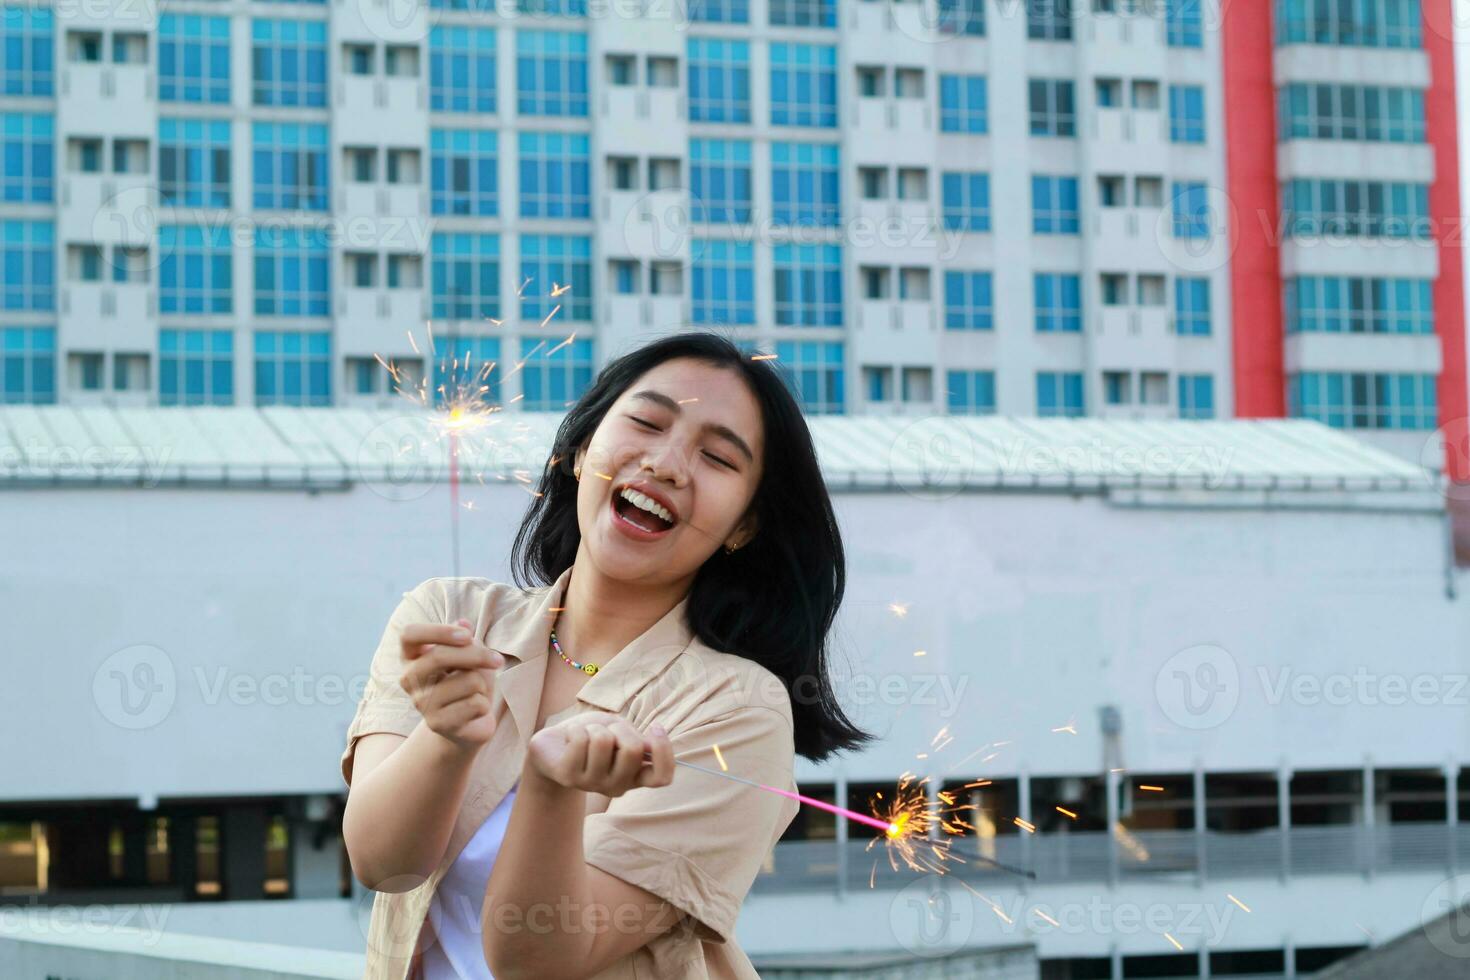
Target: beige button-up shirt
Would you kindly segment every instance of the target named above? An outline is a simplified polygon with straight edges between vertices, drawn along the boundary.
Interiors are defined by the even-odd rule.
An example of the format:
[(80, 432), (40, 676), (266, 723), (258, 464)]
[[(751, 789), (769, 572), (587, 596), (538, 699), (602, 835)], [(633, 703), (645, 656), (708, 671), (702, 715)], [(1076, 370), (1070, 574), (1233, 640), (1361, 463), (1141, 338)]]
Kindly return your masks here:
[[(636, 788), (614, 799), (589, 792), (583, 842), (585, 862), (658, 895), (684, 914), (679, 924), (597, 974), (595, 980), (730, 980), (757, 980), (758, 975), (734, 940), (735, 920), (746, 892), (800, 805), (794, 799), (677, 765), (669, 786)], [(497, 677), (492, 709), (499, 720), (493, 737), (477, 755), (447, 849), (434, 873), (412, 892), (376, 893), (368, 933), (365, 980), (406, 980), (417, 977), (423, 950), (435, 939), (427, 916), (436, 887), (462, 849), (518, 779), (539, 708), (551, 626), (572, 571), (568, 567), (554, 584), (526, 590), (480, 578), (432, 578), (411, 589), (393, 612), (373, 658), (368, 682), (348, 731), (340, 769), (350, 787), (356, 739), (375, 731), (410, 735), (422, 717), (398, 682), (404, 670), (399, 634), (408, 623), (451, 623), (465, 617), (484, 644), (507, 658)], [(641, 730), (659, 722), (669, 734), (676, 758), (717, 770), (724, 764), (732, 774), (795, 792), (793, 723), (789, 696), (780, 678), (746, 658), (713, 650), (693, 636), (685, 619), (687, 597), (584, 682), (574, 704), (547, 719), (547, 726), (584, 710), (617, 712)]]

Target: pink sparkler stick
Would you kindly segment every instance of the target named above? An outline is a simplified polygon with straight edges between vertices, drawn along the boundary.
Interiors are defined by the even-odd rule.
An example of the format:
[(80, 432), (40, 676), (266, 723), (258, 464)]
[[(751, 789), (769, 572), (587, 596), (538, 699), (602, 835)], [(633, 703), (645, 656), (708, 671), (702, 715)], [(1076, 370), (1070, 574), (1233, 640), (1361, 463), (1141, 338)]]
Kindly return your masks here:
[(459, 574), (459, 506), (458, 451), (456, 431), (452, 428), (448, 431), (450, 464), (449, 481), (449, 490), (451, 506), (451, 526), (453, 575), (457, 578)]
[[(857, 822), (874, 827), (887, 833), (895, 827), (891, 823), (854, 810), (836, 806), (821, 800), (753, 781), (724, 771), (712, 769), (682, 760), (675, 760), (676, 764), (735, 781), (794, 799)], [(645, 761), (651, 761), (651, 756), (645, 752)]]

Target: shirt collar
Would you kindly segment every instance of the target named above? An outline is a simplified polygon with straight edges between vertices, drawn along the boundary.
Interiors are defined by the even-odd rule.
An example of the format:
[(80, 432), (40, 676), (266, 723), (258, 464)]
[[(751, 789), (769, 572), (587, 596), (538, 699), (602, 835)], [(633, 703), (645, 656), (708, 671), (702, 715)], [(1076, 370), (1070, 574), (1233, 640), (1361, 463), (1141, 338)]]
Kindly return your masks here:
[[(548, 588), (519, 592), (521, 599), (496, 618), (487, 631), (485, 646), (517, 660), (503, 669), (498, 684), (522, 732), (529, 734), (533, 729), (546, 667), (540, 659), (549, 655), (549, 635), (574, 567), (569, 565)], [(694, 637), (686, 621), (688, 595), (620, 651), (584, 683), (576, 699), (607, 711), (620, 712), (635, 694), (665, 670), (688, 646)]]

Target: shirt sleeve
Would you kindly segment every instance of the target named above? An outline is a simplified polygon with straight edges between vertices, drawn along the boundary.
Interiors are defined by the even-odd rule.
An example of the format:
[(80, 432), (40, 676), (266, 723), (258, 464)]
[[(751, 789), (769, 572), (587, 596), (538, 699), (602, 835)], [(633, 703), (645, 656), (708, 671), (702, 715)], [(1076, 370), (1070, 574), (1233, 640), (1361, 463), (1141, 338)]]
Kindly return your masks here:
[(367, 682), (347, 732), (346, 745), (341, 760), (341, 774), (350, 788), (356, 741), (364, 735), (375, 733), (411, 734), (422, 717), (409, 696), (399, 684), (406, 667), (401, 650), (400, 639), (403, 628), (412, 623), (443, 623), (442, 602), (435, 600), (435, 590), (429, 589), (429, 579), (405, 593), (390, 617), (372, 659)]
[[(695, 933), (709, 942), (731, 941), (740, 905), (773, 846), (799, 808), (797, 800), (712, 774), (677, 765), (669, 786), (636, 788), (612, 800), (605, 811), (587, 816), (584, 826), (584, 861), (662, 898), (694, 920)], [(731, 774), (793, 792), (794, 743), (791, 716), (767, 705), (747, 705), (670, 735), (675, 758), (718, 771), (722, 756)]]

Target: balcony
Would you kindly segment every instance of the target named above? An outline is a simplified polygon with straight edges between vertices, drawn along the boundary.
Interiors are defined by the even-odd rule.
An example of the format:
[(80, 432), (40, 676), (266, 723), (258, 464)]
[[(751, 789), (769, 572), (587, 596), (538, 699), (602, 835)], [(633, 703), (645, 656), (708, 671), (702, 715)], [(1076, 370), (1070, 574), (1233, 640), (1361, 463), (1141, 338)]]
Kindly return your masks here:
[(927, 301), (879, 299), (858, 301), (855, 329), (850, 336), (860, 361), (868, 363), (931, 363), (938, 359), (939, 332), (935, 323), (933, 303)]
[(156, 296), (150, 286), (143, 283), (67, 282), (60, 291), (60, 313), (71, 347), (93, 346), (129, 350), (151, 350), (157, 343), (156, 321), (157, 317)]
[[(1101, 831), (1055, 834), (1008, 834), (986, 839), (949, 837), (952, 857), (946, 873), (983, 890), (1023, 881), (1018, 872), (1034, 871), (1036, 883), (1145, 881), (1203, 886), (1207, 881), (1353, 874), (1369, 878), (1377, 874), (1449, 872), (1470, 846), (1470, 824), (1427, 823), (1374, 826), (1352, 825), (1268, 829), (1250, 833), (1203, 831), (1135, 831), (1120, 837)], [(758, 893), (836, 892), (903, 888), (919, 876), (899, 862), (895, 872), (878, 840), (789, 841), (774, 847), (771, 870), (758, 875), (751, 890)]]
[(1163, 307), (1099, 306), (1092, 322), (1096, 325), (1092, 332), (1092, 345), (1095, 362), (1101, 368), (1172, 370), (1174, 363), (1175, 338), (1171, 332), (1169, 315)]
[(638, 156), (649, 155), (681, 158), (687, 153), (688, 133), (684, 95), (677, 88), (648, 88), (640, 86), (603, 86), (599, 103), (599, 111), (603, 118), (617, 122), (600, 130), (602, 152), (619, 155)]
[(123, 136), (151, 141), (156, 135), (156, 99), (153, 92), (153, 75), (147, 65), (75, 62), (66, 64), (60, 71), (59, 92), (68, 131), (98, 136)]
[(153, 176), (146, 174), (75, 173), (56, 183), (60, 206), (58, 237), (63, 240), (92, 242), (99, 245), (120, 244), (147, 246), (153, 245), (159, 217), (159, 207)]
[(381, 78), (369, 76), (345, 75), (333, 82), (333, 139), (335, 145), (378, 145), (417, 146), (423, 143), (423, 115), (428, 106), (425, 85), (416, 78), (399, 77)]

